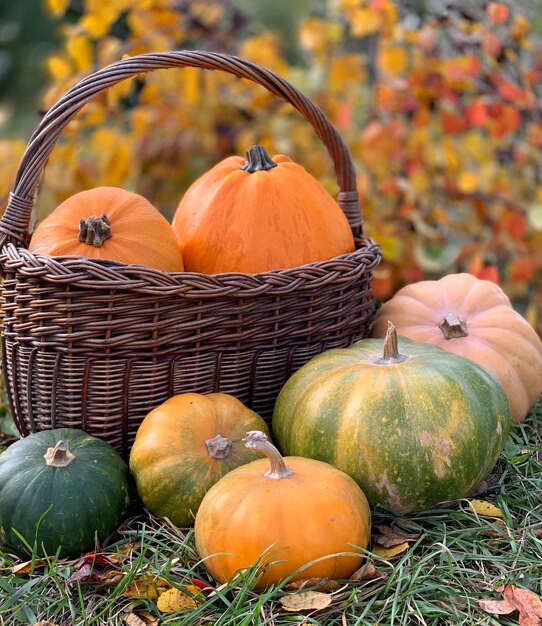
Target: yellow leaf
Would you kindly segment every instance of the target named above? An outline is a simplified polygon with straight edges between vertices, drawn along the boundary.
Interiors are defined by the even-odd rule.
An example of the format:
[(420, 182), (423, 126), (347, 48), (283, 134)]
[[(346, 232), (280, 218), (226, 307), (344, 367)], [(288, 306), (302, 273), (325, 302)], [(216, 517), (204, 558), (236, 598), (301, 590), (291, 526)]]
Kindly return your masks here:
[(47, 68), (49, 72), (55, 80), (60, 81), (65, 80), (71, 76), (72, 72), (72, 66), (65, 58), (55, 55), (52, 56), (47, 59)]
[(351, 33), (353, 37), (361, 38), (378, 33), (382, 27), (383, 24), (382, 17), (378, 12), (368, 8), (360, 8), (353, 11), (350, 21)]
[(318, 610), (323, 609), (330, 605), (333, 597), (329, 594), (313, 591), (305, 592), (281, 597), (279, 600), (283, 608), (288, 611), (297, 612), (308, 610)]
[(93, 65), (93, 50), (90, 41), (83, 35), (76, 35), (67, 40), (66, 45), (68, 54), (74, 62), (78, 71), (84, 71)]
[(377, 544), (372, 548), (371, 552), (375, 555), (379, 556), (383, 559), (389, 559), (399, 555), (406, 551), (410, 544), (406, 541), (402, 543), (388, 548), (381, 546)]
[[(105, 11), (95, 13), (90, 13), (82, 17), (80, 21), (81, 26), (85, 29), (90, 36), (96, 39), (100, 38), (107, 34), (111, 25), (117, 16), (113, 13)], [(110, 3), (104, 3), (105, 7)]]
[(457, 187), (459, 191), (463, 193), (468, 194), (472, 193), (477, 190), (479, 181), (478, 180), (478, 176), (474, 173), (467, 170), (463, 170), (459, 176), (457, 183)]
[(360, 86), (364, 81), (366, 77), (365, 63), (363, 57), (357, 54), (342, 54), (332, 57), (329, 68), (329, 78), (328, 87), (334, 93), (339, 94), (344, 93), (345, 87), (348, 83), (355, 83)]
[(185, 593), (179, 589), (173, 588), (167, 590), (160, 594), (157, 604), (158, 609), (164, 613), (172, 613), (181, 610), (190, 610), (196, 608), (200, 603), (197, 597), (201, 597), (201, 592), (197, 586), (189, 585), (184, 588), (190, 593)]
[(15, 574), (21, 574), (32, 573), (36, 568), (40, 568), (44, 566), (44, 561), (37, 559), (33, 560), (35, 561), (26, 561), (19, 564), (11, 567), (10, 571)]
[(475, 499), (470, 501), (470, 505), (473, 510), (478, 514), (483, 516), (492, 517), (503, 518), (503, 514), (501, 509), (489, 502)]
[(51, 11), (55, 16), (59, 17), (63, 15), (66, 11), (69, 6), (70, 0), (48, 0), (48, 6)]
[(491, 144), (487, 136), (482, 135), (482, 133), (478, 131), (471, 131), (464, 134), (462, 141), (463, 146), (467, 155), (481, 161), (490, 157)]
[(134, 598), (139, 598), (158, 599), (160, 595), (169, 589), (172, 589), (172, 585), (164, 579), (148, 573), (135, 577), (131, 584), (126, 587), (123, 593), (123, 597)]
[(341, 40), (342, 32), (341, 24), (315, 17), (310, 17), (302, 25), (299, 34), (299, 40), (302, 47), (318, 54), (324, 53)]
[(378, 57), (378, 65), (381, 71), (382, 72), (390, 76), (399, 76), (403, 74), (408, 67), (409, 59), (409, 55), (404, 47), (395, 45), (393, 46), (383, 46), (380, 47)]
[(183, 100), (189, 104), (197, 104), (200, 100), (202, 91), (200, 82), (201, 72), (196, 68), (185, 68), (183, 71)]
[(397, 236), (381, 234), (379, 236), (379, 243), (381, 246), (384, 257), (387, 261), (392, 262), (402, 259), (404, 251), (404, 242)]

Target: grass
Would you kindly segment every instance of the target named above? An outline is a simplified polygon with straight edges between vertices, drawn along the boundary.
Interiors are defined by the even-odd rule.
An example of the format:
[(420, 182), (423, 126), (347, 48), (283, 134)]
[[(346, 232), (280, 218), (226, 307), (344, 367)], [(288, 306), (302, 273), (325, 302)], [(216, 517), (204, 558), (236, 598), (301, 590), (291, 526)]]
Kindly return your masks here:
[[(330, 605), (320, 611), (286, 612), (279, 600), (284, 595), (299, 593), (288, 589), (287, 583), (260, 592), (254, 589), (259, 570), (253, 567), (228, 586), (217, 586), (208, 575), (195, 550), (192, 530), (179, 530), (165, 520), (156, 519), (138, 510), (118, 531), (103, 551), (109, 562), (100, 554), (88, 557), (85, 562), (45, 558), (42, 562), (36, 550), (32, 556), (36, 566), (31, 572), (12, 572), (22, 560), (8, 551), (0, 551), (0, 624), (10, 626), (33, 624), (45, 619), (56, 626), (144, 626), (160, 624), (176, 626), (213, 624), (219, 626), (314, 624), (325, 626), (408, 625), (436, 626), (518, 624), (517, 613), (499, 617), (486, 614), (476, 603), (481, 598), (501, 599), (501, 586), (508, 583), (533, 591), (542, 597), (542, 406), (541, 402), (525, 423), (515, 427), (484, 492), (476, 497), (496, 504), (503, 512), (503, 519), (479, 516), (466, 499), (425, 511), (399, 516), (385, 510), (374, 511), (374, 529), (383, 524), (411, 537), (408, 550), (389, 559), (368, 555), (377, 570), (377, 577), (352, 581), (340, 581), (334, 589), (324, 589), (333, 597)], [(197, 585), (209, 585), (205, 592), (198, 592), (196, 606), (165, 614), (157, 608), (157, 593), (169, 587), (184, 589), (189, 596), (198, 591), (192, 584), (195, 578)]]

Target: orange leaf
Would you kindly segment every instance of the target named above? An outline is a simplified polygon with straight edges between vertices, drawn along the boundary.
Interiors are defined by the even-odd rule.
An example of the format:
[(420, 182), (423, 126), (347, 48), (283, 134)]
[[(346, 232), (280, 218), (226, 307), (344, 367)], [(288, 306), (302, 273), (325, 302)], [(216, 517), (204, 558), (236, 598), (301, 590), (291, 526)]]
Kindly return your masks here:
[(455, 112), (448, 111), (444, 109), (441, 112), (441, 123), (442, 129), (445, 134), (457, 134), (461, 133), (465, 131), (467, 126), (465, 116), (456, 114)]
[(500, 229), (509, 233), (514, 239), (521, 240), (526, 236), (528, 229), (528, 220), (526, 216), (518, 212), (511, 209), (507, 209), (500, 215), (499, 224)]
[(542, 622), (542, 601), (539, 596), (529, 590), (516, 587), (513, 585), (509, 584), (504, 587), (504, 599), (499, 601), (497, 600), (478, 600), (479, 606), (485, 611), (492, 614), (508, 614), (516, 610), (519, 611), (519, 626), (539, 626)]
[(507, 276), (509, 280), (518, 281), (530, 281), (534, 275), (536, 268), (534, 261), (529, 258), (519, 258), (512, 261), (509, 267)]
[(461, 173), (457, 181), (457, 187), (460, 192), (466, 194), (470, 194), (477, 190), (479, 186), (479, 177), (474, 173), (465, 169)]
[(472, 272), (478, 279), (483, 280), (487, 280), (499, 284), (500, 282), (500, 275), (499, 271), (497, 267), (492, 265), (488, 265), (483, 267), (477, 272)]
[(483, 127), (488, 119), (488, 107), (483, 97), (477, 97), (465, 110), (465, 115), (470, 127)]
[(509, 11), (508, 7), (504, 4), (499, 2), (490, 2), (486, 9), (486, 14), (491, 21), (495, 24), (503, 23), (507, 21), (509, 17)]
[(506, 615), (516, 610), (516, 607), (505, 600), (497, 600), (481, 599), (477, 601), (477, 602), (480, 607), (487, 613), (495, 615)]

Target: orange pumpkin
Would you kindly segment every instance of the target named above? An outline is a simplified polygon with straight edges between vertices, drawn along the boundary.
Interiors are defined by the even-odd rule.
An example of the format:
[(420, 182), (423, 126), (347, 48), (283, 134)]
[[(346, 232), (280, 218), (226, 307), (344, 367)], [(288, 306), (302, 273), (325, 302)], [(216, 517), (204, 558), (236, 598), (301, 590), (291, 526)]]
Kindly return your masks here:
[(315, 577), (346, 578), (358, 567), (362, 557), (360, 550), (367, 547), (370, 534), (370, 510), (364, 493), (348, 475), (325, 462), (299, 457), (283, 457), (261, 431), (250, 431), (245, 439), (247, 447), (265, 453), (269, 459), (260, 459), (239, 467), (224, 476), (204, 496), (197, 514), (195, 524), (195, 539), (198, 552), (212, 576), (218, 581), (225, 582), (231, 579), (237, 571), (259, 563), (263, 565), (264, 570), (257, 586), (268, 586), (291, 576), (293, 580)]
[(479, 279), (468, 273), (447, 275), (436, 281), (423, 281), (405, 286), (379, 309), (372, 330), (372, 337), (382, 337), (386, 334), (388, 320), (392, 320), (399, 334), (418, 342), (434, 344), (451, 352), (468, 358), (482, 365), (498, 379), (507, 394), (513, 419), (517, 421), (524, 420), (529, 410), (542, 392), (542, 342), (534, 330), (524, 318), (513, 309), (508, 298), (499, 286), (489, 281)]
[(224, 393), (203, 394), (193, 393), (183, 393), (170, 398), (150, 412), (144, 419), (139, 427), (130, 455), (130, 470), (135, 480), (138, 493), (146, 507), (155, 515), (168, 518), (179, 527), (191, 526), (200, 503), (206, 491), (225, 474), (242, 464), (255, 460), (259, 455), (243, 445), (242, 439), (247, 430), (257, 429), (269, 432), (264, 420), (235, 397)]
[(348, 221), (337, 203), (321, 184), (301, 166), (284, 155), (277, 155), (272, 160), (262, 146), (254, 146), (247, 153), (247, 161), (239, 156), (232, 156), (219, 163), (201, 177), (189, 188), (179, 204), (173, 220), (173, 227), (180, 240), (186, 270), (210, 274), (226, 272), (256, 273), (325, 260), (354, 250), (354, 240)]
[(76, 256), (117, 261), (122, 263), (143, 265), (151, 268), (172, 272), (183, 271), (184, 267), (180, 247), (170, 224), (150, 202), (140, 195), (115, 187), (98, 187), (77, 193), (64, 201), (38, 225), (31, 239), (29, 250), (35, 253), (42, 253), (54, 256)]

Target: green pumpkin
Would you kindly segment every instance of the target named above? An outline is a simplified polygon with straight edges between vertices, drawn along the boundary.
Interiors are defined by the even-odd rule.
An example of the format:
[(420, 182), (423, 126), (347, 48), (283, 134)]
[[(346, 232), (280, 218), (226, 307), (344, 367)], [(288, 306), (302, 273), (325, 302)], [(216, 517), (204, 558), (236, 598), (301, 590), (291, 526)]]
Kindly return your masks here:
[(439, 502), (467, 496), (492, 470), (502, 449), (510, 427), (511, 419), (507, 398), (497, 379), (480, 365), (432, 345), (417, 343), (401, 337), (399, 342), (394, 328), (390, 325), (386, 339), (364, 339), (348, 348), (330, 350), (312, 359), (288, 380), (277, 399), (272, 422), (274, 437), (283, 454), (309, 457), (333, 464), (356, 480), (372, 505), (382, 504), (401, 512), (427, 508)]
[(32, 547), (37, 541), (38, 554), (55, 555), (58, 549), (60, 557), (75, 556), (94, 548), (96, 538), (101, 542), (119, 526), (129, 502), (129, 476), (126, 464), (112, 446), (77, 429), (62, 428), (38, 432), (16, 442), (0, 455), (0, 541), (22, 551), (29, 551), (17, 533)]

